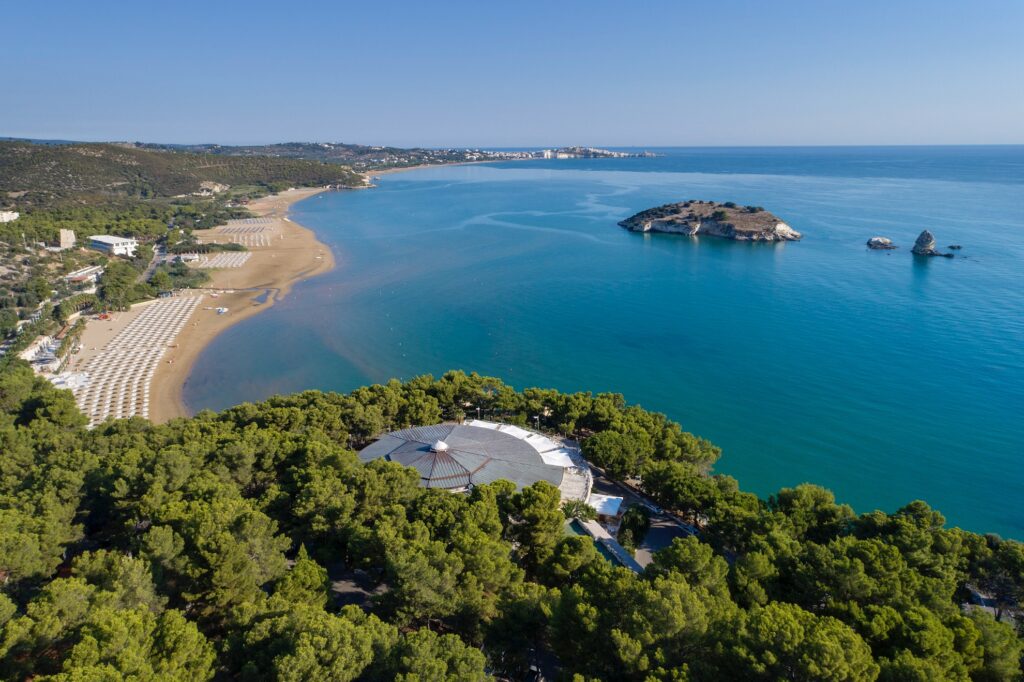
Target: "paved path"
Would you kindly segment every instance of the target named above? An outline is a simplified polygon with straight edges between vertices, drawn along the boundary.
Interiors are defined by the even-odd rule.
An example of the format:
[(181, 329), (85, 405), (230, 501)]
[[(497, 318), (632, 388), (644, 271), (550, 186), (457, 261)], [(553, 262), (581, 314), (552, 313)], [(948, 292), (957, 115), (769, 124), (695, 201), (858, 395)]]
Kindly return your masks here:
[[(651, 514), (651, 529), (635, 553), (635, 560), (644, 568), (653, 560), (653, 553), (671, 544), (672, 540), (694, 534), (696, 529), (667, 514)], [(594, 481), (592, 492), (623, 497), (623, 509), (629, 506), (636, 505), (658, 508), (652, 501), (608, 477), (595, 467), (591, 467)]]

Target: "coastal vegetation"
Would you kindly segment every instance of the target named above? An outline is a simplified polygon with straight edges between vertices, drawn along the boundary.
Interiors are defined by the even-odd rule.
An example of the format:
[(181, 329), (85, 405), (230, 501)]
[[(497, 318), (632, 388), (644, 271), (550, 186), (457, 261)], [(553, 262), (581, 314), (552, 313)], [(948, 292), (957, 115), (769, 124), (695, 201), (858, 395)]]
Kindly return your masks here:
[(346, 165), (359, 170), (368, 171), (429, 165), (523, 158), (530, 154), (522, 152), (502, 152), (468, 149), (403, 148), (387, 146), (373, 146), (343, 143), (290, 142), (264, 145), (163, 145), (151, 144), (139, 145), (143, 148), (193, 153), (223, 157), (272, 157), (285, 159), (304, 160)]
[[(621, 395), (513, 389), (497, 379), (459, 372), (361, 388), (347, 395), (311, 391), (156, 425), (138, 418), (87, 428), (73, 400), (14, 361), (0, 378), (0, 677), (13, 680), (158, 679), (458, 680), (521, 679), (537, 664), (567, 680), (1012, 680), (1020, 678), (1021, 639), (1013, 626), (1024, 591), (1024, 547), (1019, 543), (947, 527), (941, 514), (919, 500), (895, 511), (858, 514), (818, 486), (801, 485), (760, 500), (712, 469), (721, 451), (659, 414), (626, 403)], [(562, 511), (557, 490), (544, 482), (519, 491), (501, 480), (460, 495), (420, 487), (417, 472), (383, 460), (361, 464), (354, 452), (384, 431), (458, 418), (478, 411), (487, 417), (578, 437), (592, 463), (632, 483), (700, 531), (661, 550), (641, 575), (609, 563), (588, 539), (562, 532), (568, 516), (588, 516), (584, 508)], [(646, 518), (636, 513), (624, 526), (635, 539), (644, 532)], [(988, 596), (990, 609), (964, 605), (979, 592)]]
[(74, 205), (68, 204), (52, 205), (27, 211), (16, 221), (0, 225), (0, 239), (16, 243), (24, 241), (52, 243), (56, 241), (60, 229), (71, 229), (81, 240), (93, 234), (107, 234), (145, 239), (156, 239), (163, 236), (170, 227), (185, 229), (202, 229), (225, 223), (229, 219), (247, 217), (249, 213), (242, 207), (225, 207), (223, 200), (179, 199), (162, 201), (109, 199), (101, 201), (92, 197), (89, 205)]
[[(293, 186), (363, 186), (363, 176), (342, 165), (268, 156), (226, 157), (144, 148), (137, 145), (76, 143), (41, 144), (24, 141), (0, 141), (0, 208), (16, 210), (17, 218), (0, 224), (0, 335), (29, 331), (25, 322), (45, 318), (30, 330), (52, 335), (75, 312), (118, 310), (162, 292), (202, 285), (210, 275), (178, 263), (153, 264), (154, 248), (160, 245), (170, 254), (245, 249), (237, 244), (200, 244), (192, 232), (251, 215), (245, 207), (249, 200)], [(62, 229), (74, 232), (78, 247), (85, 246), (90, 235), (103, 234), (136, 238), (139, 243), (133, 258), (114, 257), (81, 248), (56, 249)], [(95, 295), (85, 298), (81, 292), (92, 284), (71, 285), (62, 276), (88, 266), (104, 267)], [(16, 346), (25, 346), (32, 339), (23, 339)]]
[(130, 144), (90, 143), (46, 144), (18, 141), (0, 141), (0, 201), (15, 202), (20, 207), (62, 204), (103, 203), (112, 199), (149, 199), (213, 195), (233, 185), (256, 185), (269, 194), (293, 186), (321, 186), (332, 184), (357, 186), (363, 183), (360, 175), (343, 166), (302, 159), (291, 159), (268, 156), (237, 157), (146, 149)]

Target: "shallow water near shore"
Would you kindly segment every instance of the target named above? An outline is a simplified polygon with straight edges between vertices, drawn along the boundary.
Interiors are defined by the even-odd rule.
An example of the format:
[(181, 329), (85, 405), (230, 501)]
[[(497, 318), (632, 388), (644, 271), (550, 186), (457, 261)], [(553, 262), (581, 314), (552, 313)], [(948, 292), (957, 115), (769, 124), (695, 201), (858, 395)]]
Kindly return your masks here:
[[(302, 284), (272, 309), (225, 331), (202, 353), (185, 387), (185, 404), (197, 411), (309, 388), (348, 391), (366, 383), (462, 368), (501, 377), (513, 386), (620, 392), (630, 401), (664, 413), (724, 448), (716, 470), (736, 476), (743, 488), (764, 495), (808, 480), (828, 487), (858, 511), (893, 510), (913, 499), (925, 499), (962, 528), (1024, 539), (1024, 147), (666, 150), (654, 159), (538, 161), (428, 169), (383, 176), (375, 190), (321, 194), (295, 205), (291, 215), (334, 249), (339, 268)], [(762, 205), (806, 235), (800, 243), (755, 244), (625, 232), (615, 222), (652, 205), (692, 198)], [(911, 257), (910, 246), (924, 227), (935, 233), (940, 246), (963, 244), (954, 259)], [(874, 235), (891, 237), (901, 249), (869, 252), (863, 243)]]

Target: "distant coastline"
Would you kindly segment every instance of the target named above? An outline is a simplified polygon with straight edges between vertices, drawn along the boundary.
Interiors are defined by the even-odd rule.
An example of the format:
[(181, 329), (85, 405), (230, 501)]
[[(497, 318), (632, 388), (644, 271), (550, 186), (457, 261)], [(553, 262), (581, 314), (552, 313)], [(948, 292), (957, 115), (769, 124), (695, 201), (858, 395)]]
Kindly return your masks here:
[(363, 173), (370, 182), (374, 176), (387, 175), (423, 169), (456, 166), (491, 164), (501, 162), (523, 160), (529, 159), (508, 159), (499, 161), (491, 160), (463, 161), (440, 164), (421, 164), (410, 166), (389, 168), (377, 170), (370, 170)]

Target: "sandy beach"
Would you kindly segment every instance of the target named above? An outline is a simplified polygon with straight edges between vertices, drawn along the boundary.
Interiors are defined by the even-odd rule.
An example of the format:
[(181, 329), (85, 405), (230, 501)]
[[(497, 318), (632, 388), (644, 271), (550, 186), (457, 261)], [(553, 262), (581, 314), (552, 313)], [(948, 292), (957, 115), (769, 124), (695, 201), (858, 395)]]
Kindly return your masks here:
[[(265, 225), (273, 235), (268, 246), (250, 247), (251, 256), (242, 267), (211, 270), (211, 282), (195, 293), (203, 293), (203, 304), (192, 316), (163, 359), (152, 381), (150, 418), (157, 424), (188, 413), (182, 399), (182, 388), (196, 359), (206, 345), (227, 328), (270, 307), (289, 293), (294, 284), (332, 269), (335, 264), (334, 256), (328, 247), (318, 241), (312, 231), (288, 219), (287, 212), (291, 204), (324, 191), (320, 188), (290, 190), (253, 201), (247, 208), (256, 216), (270, 219)], [(202, 241), (227, 241), (223, 226), (202, 233)], [(216, 307), (228, 307), (229, 313), (217, 314)]]
[[(287, 218), (289, 206), (326, 190), (322, 188), (299, 188), (255, 200), (247, 206), (257, 221), (233, 221), (229, 224), (196, 233), (201, 242), (237, 242), (246, 245), (248, 252), (220, 252), (248, 256), (241, 266), (210, 269), (211, 280), (200, 289), (177, 292), (180, 297), (202, 296), (201, 300), (172, 341), (163, 346), (162, 355), (148, 385), (148, 416), (155, 424), (190, 415), (183, 401), (183, 387), (203, 349), (227, 328), (267, 309), (286, 296), (296, 283), (334, 269), (335, 258), (330, 249), (316, 239), (316, 233)], [(91, 321), (82, 335), (82, 351), (72, 361), (72, 370), (82, 371), (90, 360), (107, 352), (110, 343), (156, 301), (148, 301), (134, 305), (131, 310), (114, 314), (108, 319)], [(427, 166), (380, 170), (372, 174), (384, 174), (408, 171)], [(227, 313), (219, 314), (216, 308), (227, 308)]]

